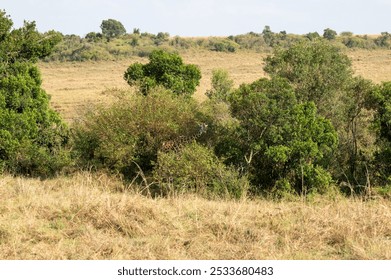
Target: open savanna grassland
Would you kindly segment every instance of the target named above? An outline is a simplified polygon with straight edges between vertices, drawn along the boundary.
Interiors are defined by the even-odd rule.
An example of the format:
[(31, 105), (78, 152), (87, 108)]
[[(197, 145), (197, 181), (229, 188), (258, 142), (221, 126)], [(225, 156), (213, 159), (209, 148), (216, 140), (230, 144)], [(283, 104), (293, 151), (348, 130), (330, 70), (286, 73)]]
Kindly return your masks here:
[[(129, 65), (135, 62), (147, 63), (147, 58), (132, 57), (128, 59), (113, 61), (85, 62), (71, 62), (61, 63), (55, 62), (39, 64), (43, 77), (43, 87), (52, 97), (52, 106), (63, 115), (66, 121), (70, 122), (81, 114), (88, 108), (99, 102), (108, 102), (111, 98), (106, 93), (115, 88), (119, 90), (130, 88), (123, 79), (123, 74)], [(191, 63), (200, 66), (202, 74), (202, 80), (194, 97), (201, 101), (205, 99), (205, 93), (209, 88), (213, 69), (221, 68), (227, 70), (237, 87), (242, 83), (251, 82), (265, 76), (263, 69), (263, 59), (268, 55), (264, 53), (249, 52), (225, 53), (194, 50), (180, 53), (186, 63)], [(357, 74), (378, 83), (385, 81), (391, 81), (391, 50), (358, 50), (346, 52), (353, 62), (353, 68)]]
[(61, 177), (50, 180), (23, 179), (5, 176), (0, 180), (0, 259), (391, 259), (391, 201), (378, 199), (364, 202), (358, 199), (314, 197), (309, 203), (299, 200), (276, 202), (258, 199), (237, 201), (209, 200), (191, 196), (152, 199), (125, 188), (122, 182), (115, 178), (87, 173), (80, 173), (69, 177)]

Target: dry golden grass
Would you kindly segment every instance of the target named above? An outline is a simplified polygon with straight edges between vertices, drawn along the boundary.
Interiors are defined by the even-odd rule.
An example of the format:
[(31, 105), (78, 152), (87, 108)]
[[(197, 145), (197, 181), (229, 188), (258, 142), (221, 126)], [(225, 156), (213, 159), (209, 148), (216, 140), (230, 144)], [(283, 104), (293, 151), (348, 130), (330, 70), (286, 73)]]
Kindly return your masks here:
[[(131, 63), (138, 62), (146, 63), (149, 59), (145, 58), (132, 57), (127, 60), (77, 63), (73, 62), (61, 63), (39, 63), (43, 76), (43, 87), (52, 97), (52, 104), (56, 110), (60, 112), (66, 121), (70, 122), (83, 112), (84, 108), (100, 102), (107, 102), (109, 97), (101, 92), (111, 88), (127, 89), (128, 85), (123, 79), (124, 72)], [(235, 82), (235, 86), (254, 81), (265, 76), (263, 69), (263, 60), (266, 55), (254, 52), (223, 53), (203, 51), (189, 51), (181, 54), (186, 63), (192, 63), (200, 66), (203, 78), (194, 97), (201, 101), (205, 99), (204, 93), (209, 89), (213, 69), (219, 68), (226, 69)], [(391, 50), (381, 50), (369, 51), (363, 50), (347, 52), (353, 63), (353, 67), (358, 74), (377, 83), (391, 80)]]
[(169, 198), (150, 199), (130, 191), (119, 191), (122, 187), (122, 183), (110, 177), (79, 173), (72, 176), (43, 181), (5, 176), (0, 179), (0, 259), (391, 259), (391, 201), (377, 200), (366, 202), (343, 198), (332, 199), (319, 198), (310, 203), (298, 202), (276, 202), (260, 200), (249, 201), (209, 201), (196, 197)]

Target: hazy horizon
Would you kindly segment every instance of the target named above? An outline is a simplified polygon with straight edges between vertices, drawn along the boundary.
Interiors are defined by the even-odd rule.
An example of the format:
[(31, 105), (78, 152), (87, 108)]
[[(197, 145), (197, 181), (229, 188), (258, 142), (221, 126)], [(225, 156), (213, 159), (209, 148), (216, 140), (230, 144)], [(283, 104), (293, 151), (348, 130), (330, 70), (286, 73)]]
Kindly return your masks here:
[(129, 34), (135, 28), (139, 28), (143, 32), (155, 33), (166, 32), (173, 36), (177, 35), (189, 37), (208, 36), (224, 36), (242, 34), (253, 32), (261, 33), (265, 25), (271, 26), (272, 31), (277, 32), (284, 30), (288, 33), (303, 34), (310, 32), (317, 32), (322, 33), (325, 28), (330, 28), (338, 32), (349, 31), (355, 34), (378, 34), (391, 29), (391, 1), (386, 0), (358, 1), (349, 0), (345, 1), (329, 0), (299, 0), (295, 1), (283, 0), (244, 0), (240, 1), (206, 0), (190, 0), (186, 1), (172, 0), (157, 0), (135, 1), (117, 0), (108, 2), (103, 0), (60, 0), (56, 1), (44, 0), (4, 0), (0, 8), (4, 9), (14, 22), (14, 27), (22, 26), (24, 20), (31, 21), (36, 21), (38, 30), (42, 32), (53, 30), (59, 31), (65, 34), (75, 34), (83, 36), (92, 31), (99, 32), (102, 20), (111, 18), (121, 21)]

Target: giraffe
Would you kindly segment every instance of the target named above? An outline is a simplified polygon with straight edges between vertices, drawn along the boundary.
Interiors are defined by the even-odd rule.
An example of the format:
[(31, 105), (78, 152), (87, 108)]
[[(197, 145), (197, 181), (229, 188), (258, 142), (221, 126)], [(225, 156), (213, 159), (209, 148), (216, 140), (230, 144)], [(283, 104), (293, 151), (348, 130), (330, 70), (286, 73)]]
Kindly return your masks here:
[(161, 150), (164, 152), (172, 151), (173, 150), (177, 152), (178, 151), (184, 146), (196, 140), (200, 137), (207, 132), (208, 125), (205, 123), (201, 123), (198, 130), (194, 135), (188, 136), (181, 136), (177, 139), (176, 140), (172, 140), (164, 141), (162, 144)]

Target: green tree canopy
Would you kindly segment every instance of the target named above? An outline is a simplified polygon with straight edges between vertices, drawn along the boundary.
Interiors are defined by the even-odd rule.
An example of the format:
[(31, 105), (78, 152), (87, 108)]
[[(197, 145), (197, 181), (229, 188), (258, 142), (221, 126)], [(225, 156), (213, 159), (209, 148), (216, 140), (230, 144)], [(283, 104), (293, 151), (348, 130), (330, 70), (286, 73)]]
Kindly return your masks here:
[(376, 154), (376, 159), (377, 171), (380, 179), (385, 180), (389, 184), (391, 184), (391, 82), (384, 83), (375, 90), (373, 95), (376, 109), (375, 122), (377, 129), (378, 134), (377, 137), (377, 143), (379, 148)]
[(162, 50), (154, 50), (149, 57), (149, 63), (145, 64), (137, 63), (131, 64), (123, 76), (130, 86), (139, 86), (141, 91), (145, 95), (147, 95), (150, 89), (159, 85), (171, 90), (175, 93), (189, 95), (193, 94), (199, 84), (201, 77), (200, 69), (196, 65), (188, 64), (184, 64), (182, 59), (178, 54), (166, 52)]
[(231, 96), (231, 104), (233, 115), (241, 122), (239, 137), (237, 143), (242, 159), (248, 166), (252, 181), (263, 189), (275, 186), (278, 189), (283, 187), (300, 192), (313, 188), (321, 190), (330, 183), (331, 177), (323, 168), (327, 165), (328, 159), (337, 145), (337, 135), (331, 123), (317, 114), (316, 108), (313, 102), (298, 102), (293, 89), (285, 79), (273, 78), (271, 80), (263, 79), (248, 85), (243, 85)]
[(41, 34), (36, 31), (35, 24), (26, 22), (22, 28), (12, 29), (13, 24), (10, 18), (4, 12), (0, 12), (0, 118), (0, 167), (9, 171), (32, 175), (41, 175), (45, 176), (57, 170), (61, 164), (61, 159), (64, 155), (61, 149), (67, 140), (67, 129), (56, 112), (49, 108), (49, 97), (41, 87), (41, 79), (39, 70), (33, 63), (49, 54), (60, 38), (58, 33), (52, 32)]
[(104, 36), (109, 40), (113, 39), (126, 34), (126, 30), (122, 23), (116, 20), (112, 19), (107, 19), (109, 20), (103, 20), (100, 27), (102, 31), (103, 36)]
[(336, 47), (326, 42), (317, 40), (316, 41), (296, 43), (288, 49), (279, 49), (275, 51), (273, 55), (266, 58), (264, 70), (272, 77), (279, 77), (286, 78), (294, 88), (298, 101), (303, 102), (311, 101), (315, 102), (320, 114), (332, 120), (334, 126), (337, 126), (340, 121), (339, 111), (341, 111), (339, 107), (343, 105), (338, 100), (349, 87), (353, 72), (351, 66), (351, 62), (348, 57), (344, 54)]
[(330, 40), (334, 40), (336, 38), (337, 34), (337, 32), (329, 28), (326, 28), (324, 31), (323, 36), (325, 39)]

